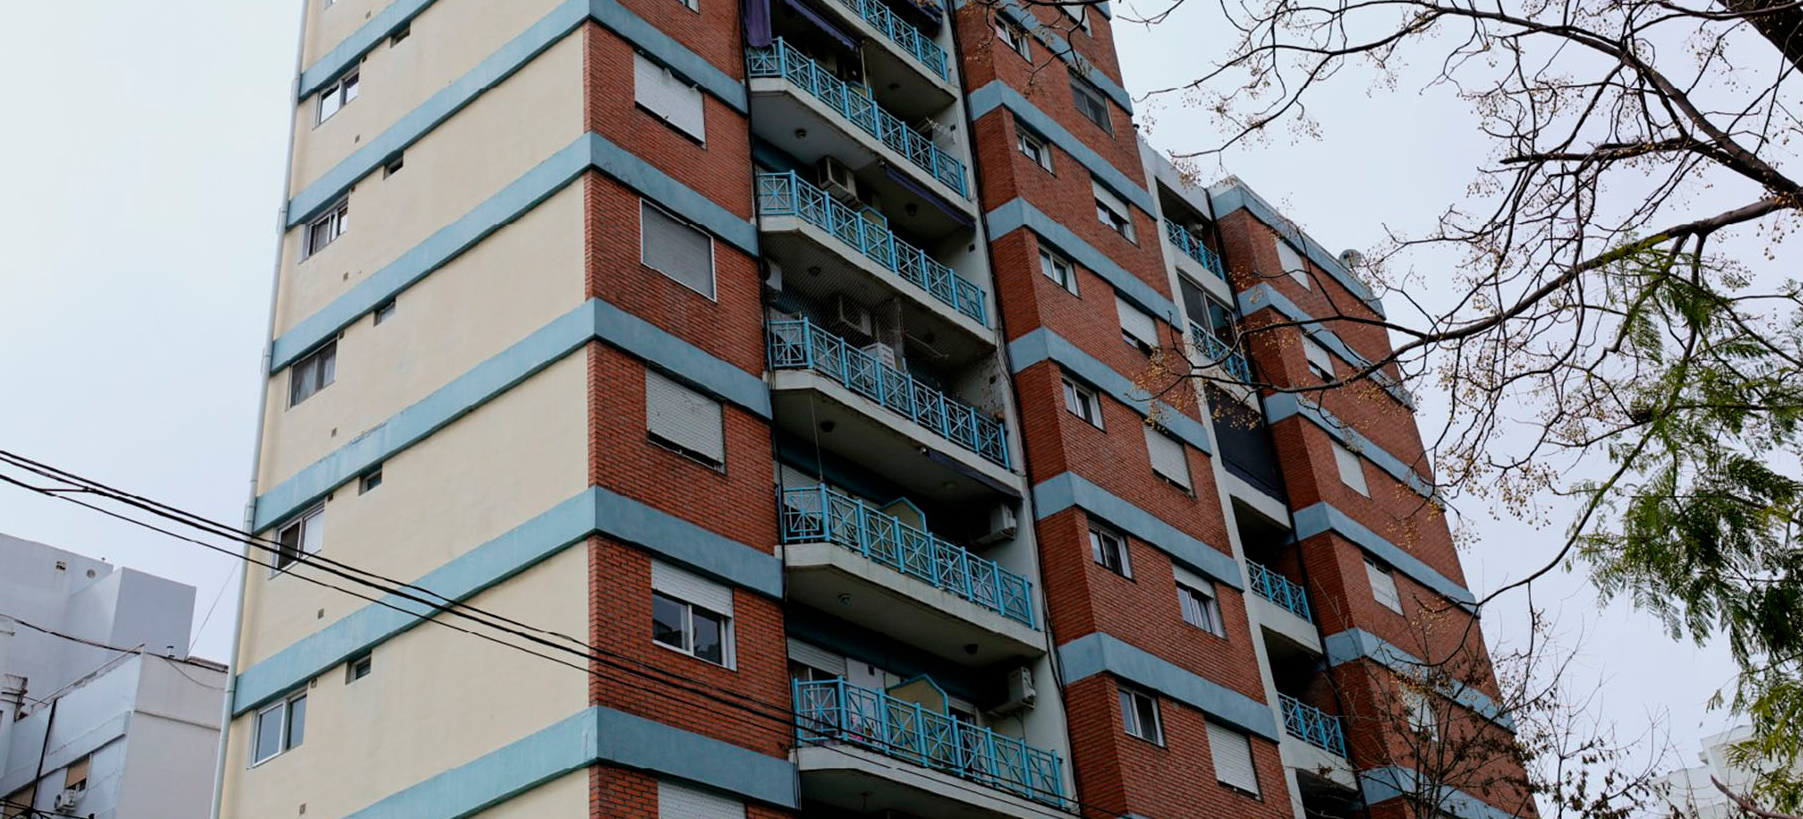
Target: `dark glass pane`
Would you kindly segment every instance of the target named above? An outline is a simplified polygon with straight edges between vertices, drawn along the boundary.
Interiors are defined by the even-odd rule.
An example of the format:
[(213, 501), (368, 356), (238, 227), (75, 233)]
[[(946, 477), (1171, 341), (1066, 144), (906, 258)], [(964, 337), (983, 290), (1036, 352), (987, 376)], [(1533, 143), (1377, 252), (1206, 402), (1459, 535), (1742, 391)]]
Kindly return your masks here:
[(699, 658), (724, 665), (724, 619), (718, 615), (695, 608), (693, 612), (694, 634), (694, 653)]
[(653, 593), (653, 637), (655, 641), (680, 649), (687, 649), (684, 633), (685, 604), (663, 595)]
[(288, 707), (289, 714), (288, 719), (286, 748), (293, 748), (301, 745), (304, 738), (306, 707), (306, 699), (304, 695), (290, 701)]

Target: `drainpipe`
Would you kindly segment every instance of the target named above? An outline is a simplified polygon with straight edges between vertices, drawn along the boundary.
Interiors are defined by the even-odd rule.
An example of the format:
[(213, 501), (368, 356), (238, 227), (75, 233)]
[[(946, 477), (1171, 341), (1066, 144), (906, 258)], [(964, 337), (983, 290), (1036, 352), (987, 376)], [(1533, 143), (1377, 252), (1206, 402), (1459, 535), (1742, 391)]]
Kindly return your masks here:
[[(293, 179), (293, 156), (298, 127), (294, 112), (290, 111), (290, 130), (283, 155), (284, 171), (276, 234), (276, 250), (271, 279), (265, 347), (260, 360), (258, 410), (252, 449), (248, 499), (244, 516), (243, 530), (248, 536), (253, 534), (262, 441), (268, 404), (269, 374), (273, 358), (274, 331), (283, 257), (282, 247), (287, 230), (289, 192)], [(236, 596), (236, 613), (227, 664), (226, 681), (219, 723), (220, 734), (217, 752), (213, 794), (209, 815), (213, 819), (220, 819), (230, 730), (235, 696), (240, 644), (243, 632), (243, 612), (252, 546), (245, 543), (238, 571), (239, 589)], [(307, 26), (312, 1), (302, 2), (296, 41), (295, 69), (289, 98), (297, 100), (304, 64)]]
[(53, 728), (55, 715), (60, 698), (51, 699), (50, 708), (47, 714), (45, 733), (41, 746), (39, 758), (28, 801), (27, 813), (42, 813), (36, 809), (40, 791), (40, 786), (44, 773), (44, 768), (51, 739), (51, 732)]

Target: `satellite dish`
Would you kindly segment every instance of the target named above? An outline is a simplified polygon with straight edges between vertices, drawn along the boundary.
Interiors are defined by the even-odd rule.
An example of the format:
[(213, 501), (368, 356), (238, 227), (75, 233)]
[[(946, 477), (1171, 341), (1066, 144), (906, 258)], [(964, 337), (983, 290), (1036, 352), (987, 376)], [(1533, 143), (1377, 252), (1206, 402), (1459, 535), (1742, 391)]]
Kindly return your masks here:
[(1339, 254), (1339, 260), (1348, 267), (1358, 267), (1363, 265), (1365, 261), (1363, 254), (1357, 250), (1353, 249), (1348, 249)]

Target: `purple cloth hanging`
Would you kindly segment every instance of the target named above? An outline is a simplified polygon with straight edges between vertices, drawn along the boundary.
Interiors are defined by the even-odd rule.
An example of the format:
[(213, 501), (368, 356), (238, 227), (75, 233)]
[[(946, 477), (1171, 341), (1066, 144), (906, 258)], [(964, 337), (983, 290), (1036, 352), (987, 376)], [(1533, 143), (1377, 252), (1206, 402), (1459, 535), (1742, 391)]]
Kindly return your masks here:
[(768, 47), (775, 41), (772, 28), (770, 0), (744, 0), (742, 5), (746, 40), (748, 47), (759, 48)]
[(786, 5), (811, 23), (815, 29), (837, 42), (844, 49), (851, 52), (857, 51), (859, 46), (859, 38), (853, 33), (846, 30), (815, 9), (805, 0), (782, 0)]

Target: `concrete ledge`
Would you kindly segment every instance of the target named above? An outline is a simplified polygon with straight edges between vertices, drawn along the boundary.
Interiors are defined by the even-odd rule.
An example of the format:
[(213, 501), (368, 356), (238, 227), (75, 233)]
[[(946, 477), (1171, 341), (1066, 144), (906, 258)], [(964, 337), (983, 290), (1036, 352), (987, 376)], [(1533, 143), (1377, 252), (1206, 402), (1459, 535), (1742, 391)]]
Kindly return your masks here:
[(981, 784), (848, 745), (802, 746), (795, 751), (801, 794), (810, 801), (818, 801), (860, 811), (873, 802), (877, 805), (935, 819), (1068, 819), (1069, 813)]
[(1272, 706), (1215, 683), (1106, 633), (1097, 632), (1066, 643), (1057, 649), (1068, 684), (1105, 672), (1157, 692), (1202, 711), (1214, 719), (1276, 743), (1282, 735)]
[(884, 287), (966, 334), (976, 342), (990, 348), (995, 344), (994, 334), (988, 327), (937, 298), (925, 289), (902, 277), (900, 273), (885, 267), (849, 246), (829, 232), (797, 216), (760, 216), (760, 234), (792, 233), (800, 235)]
[(808, 370), (776, 370), (771, 375), (770, 392), (775, 393), (800, 392), (816, 392), (838, 404), (854, 410), (874, 424), (921, 447), (936, 451), (970, 470), (999, 485), (1018, 485), (1020, 477), (973, 451), (957, 444), (900, 415), (881, 404), (852, 391), (838, 382)]
[[(897, 169), (909, 174), (912, 179), (945, 201), (953, 204), (972, 218), (977, 214), (970, 195), (960, 193), (946, 185), (935, 176), (854, 123), (843, 114), (829, 107), (815, 96), (807, 93), (786, 78), (766, 77), (751, 77), (747, 85), (753, 101), (760, 96), (786, 95), (793, 98), (796, 103), (857, 141), (882, 161)], [(964, 168), (967, 188), (974, 188), (972, 169), (967, 163)]]

